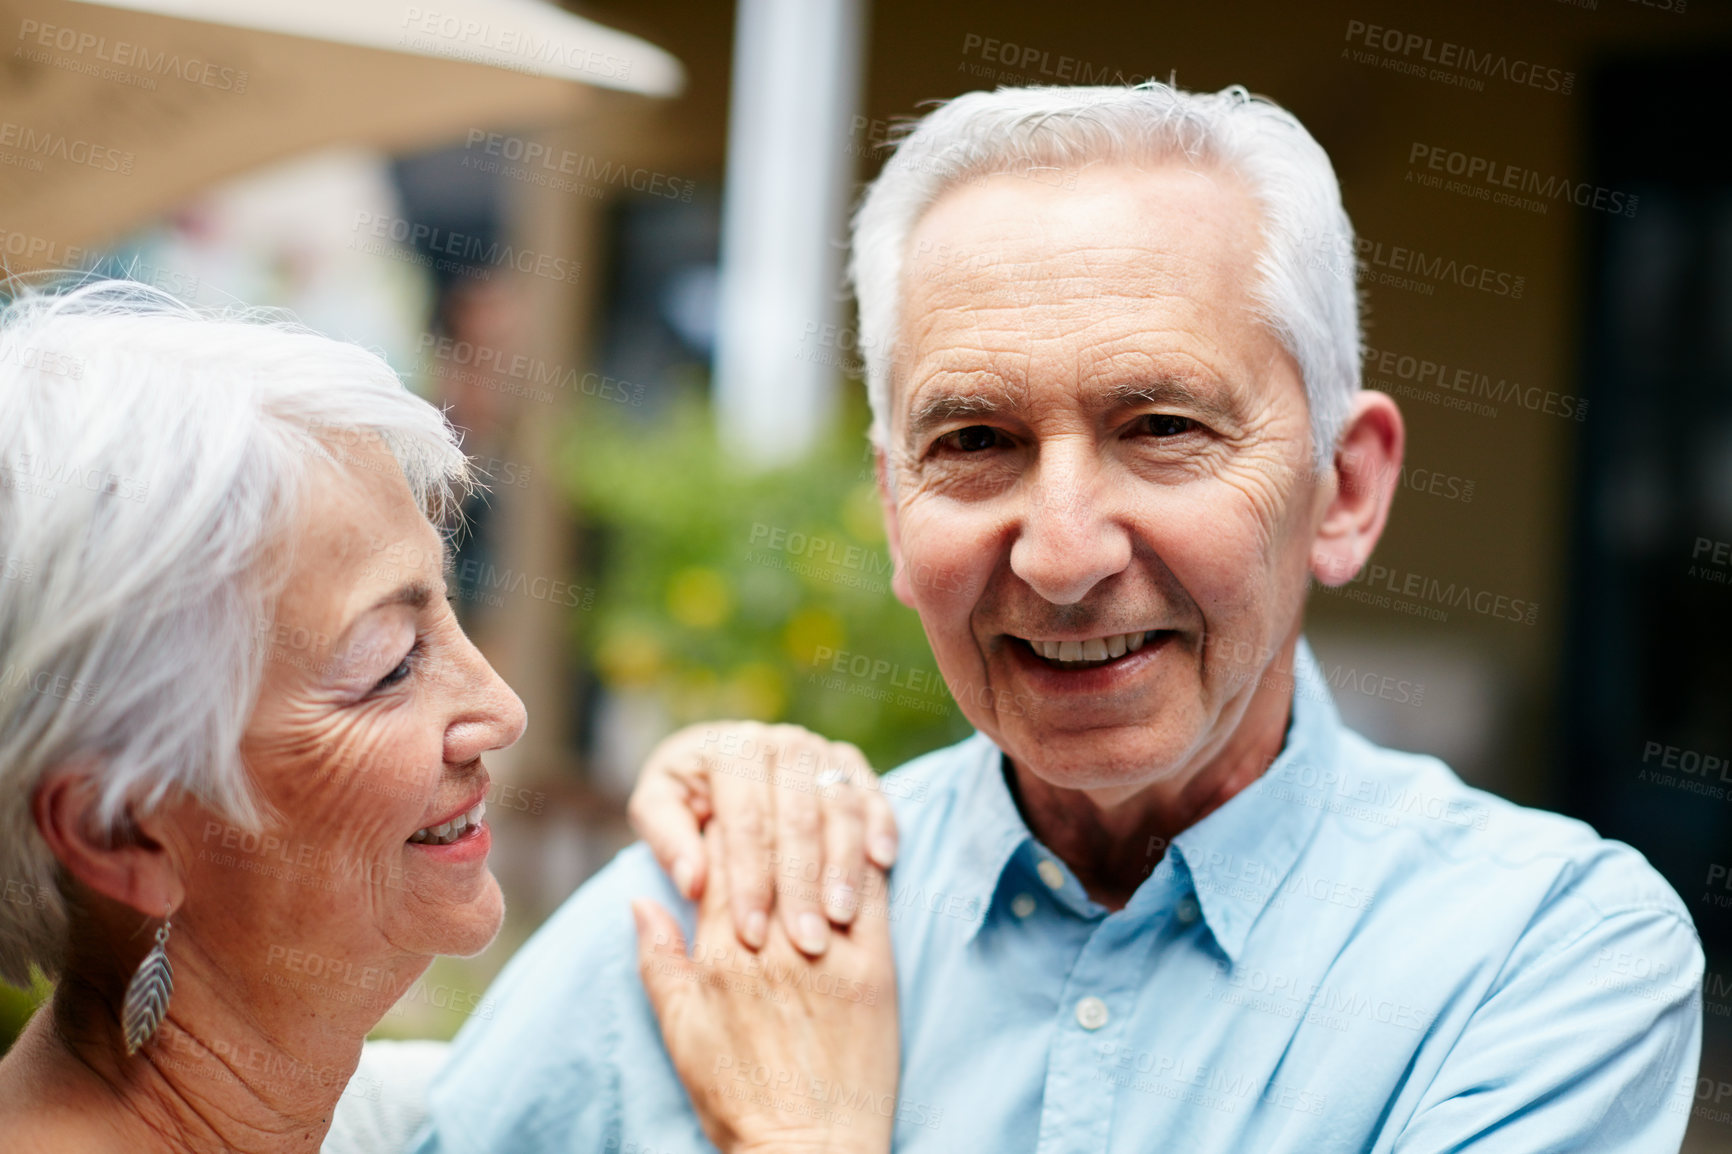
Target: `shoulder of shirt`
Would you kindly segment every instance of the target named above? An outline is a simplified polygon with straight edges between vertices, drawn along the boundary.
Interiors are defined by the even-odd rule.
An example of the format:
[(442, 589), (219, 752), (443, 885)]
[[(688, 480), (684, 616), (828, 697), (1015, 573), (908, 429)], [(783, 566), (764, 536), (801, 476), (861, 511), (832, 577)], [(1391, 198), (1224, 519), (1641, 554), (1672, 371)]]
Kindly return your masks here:
[(975, 780), (975, 760), (996, 752), (989, 739), (977, 732), (955, 744), (921, 755), (882, 775), (879, 787), (891, 802), (898, 825), (899, 839), (903, 848), (898, 860), (906, 856), (906, 852), (938, 834), (955, 811), (962, 791)]
[[(1372, 839), (1397, 835), (1409, 839), (1412, 851), (1432, 858), (1436, 869), (1488, 866), (1552, 876), (1548, 899), (1575, 898), (1601, 916), (1636, 910), (1671, 913), (1693, 928), (1693, 919), (1673, 888), (1639, 851), (1623, 842), (1603, 837), (1586, 822), (1549, 811), (1518, 804), (1463, 782), (1446, 763), (1435, 757), (1384, 748), (1343, 727), (1337, 756), (1354, 763), (1357, 772), (1394, 792), (1390, 795), (1410, 800), (1393, 825), (1357, 836)], [(1338, 822), (1337, 830), (1369, 828), (1364, 823)]]
[(629, 902), (638, 895), (654, 899), (674, 913), (690, 936), (691, 908), (672, 890), (647, 846), (639, 842), (622, 850), (611, 862), (577, 889), (509, 959), (474, 1014), (454, 1039), (450, 1059), (430, 1092), (430, 1131), (438, 1144), (415, 1149), (521, 1149), (524, 1133), (599, 1135), (615, 1122), (619, 1100), (619, 1056), (630, 1035), (621, 1033), (633, 998), (643, 998), (637, 972), (637, 937)]
[[(689, 936), (693, 925), (692, 907), (673, 888), (646, 844), (639, 842), (626, 847), (567, 898), (510, 959), (500, 976), (500, 988), (507, 991), (526, 981), (544, 992), (591, 985), (599, 972), (611, 974), (610, 981), (635, 978), (636, 930), (629, 903), (636, 897), (648, 897), (669, 910)], [(570, 962), (577, 958), (590, 958), (599, 969), (573, 966)]]

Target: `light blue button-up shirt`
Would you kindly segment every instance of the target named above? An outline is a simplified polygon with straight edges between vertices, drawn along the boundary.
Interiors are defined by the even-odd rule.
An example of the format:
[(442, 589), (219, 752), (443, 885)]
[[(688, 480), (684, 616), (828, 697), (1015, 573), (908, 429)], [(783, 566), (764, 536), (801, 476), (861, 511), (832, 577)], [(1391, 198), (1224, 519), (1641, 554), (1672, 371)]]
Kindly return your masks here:
[[(896, 1151), (1069, 1154), (1369, 1151), (1677, 1151), (1689, 1115), (1700, 1045), (1703, 956), (1686, 907), (1638, 853), (1580, 823), (1470, 789), (1437, 759), (1385, 750), (1342, 727), (1308, 646), (1299, 646), (1291, 722), (1281, 754), (1261, 778), (1171, 842), (1147, 846), (1153, 870), (1119, 912), (1092, 902), (1066, 865), (1031, 835), (1007, 789), (1003, 754), (981, 734), (905, 765), (884, 780), (901, 822), (902, 848), (890, 887), (904, 1059)], [(508, 965), (490, 994), (493, 1016), (468, 1023), (434, 1089), (420, 1151), (668, 1153), (710, 1150), (669, 1061), (637, 974), (630, 898), (648, 895), (693, 920), (643, 846), (633, 846), (576, 893)]]

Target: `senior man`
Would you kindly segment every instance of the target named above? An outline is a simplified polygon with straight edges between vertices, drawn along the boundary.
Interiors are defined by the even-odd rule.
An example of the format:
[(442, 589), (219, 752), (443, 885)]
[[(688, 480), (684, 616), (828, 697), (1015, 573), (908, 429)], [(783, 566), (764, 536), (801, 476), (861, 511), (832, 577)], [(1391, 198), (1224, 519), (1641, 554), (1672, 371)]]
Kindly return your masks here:
[[(931, 113), (898, 146), (855, 217), (853, 263), (897, 597), (918, 611), (947, 684), (978, 733), (891, 773), (903, 842), (888, 894), (899, 979), (904, 1061), (896, 1150), (1135, 1152), (1676, 1150), (1686, 1123), (1700, 1042), (1701, 951), (1685, 906), (1637, 852), (1574, 822), (1468, 788), (1436, 759), (1380, 749), (1342, 726), (1301, 632), (1308, 583), (1343, 584), (1368, 560), (1384, 525), (1404, 444), (1401, 417), (1387, 395), (1360, 391), (1351, 230), (1327, 156), (1291, 115), (1238, 89), (1203, 95), (1152, 83), (1136, 88), (1039, 88), (968, 94)], [(434, 1093), (422, 1150), (681, 1152), (708, 1149), (663, 1048), (633, 957), (628, 901), (648, 895), (689, 913), (640, 845), (587, 884), (514, 960), (493, 991), (494, 1016), (468, 1024)], [(715, 1077), (832, 1122), (886, 1104), (745, 1058), (718, 1062)]]

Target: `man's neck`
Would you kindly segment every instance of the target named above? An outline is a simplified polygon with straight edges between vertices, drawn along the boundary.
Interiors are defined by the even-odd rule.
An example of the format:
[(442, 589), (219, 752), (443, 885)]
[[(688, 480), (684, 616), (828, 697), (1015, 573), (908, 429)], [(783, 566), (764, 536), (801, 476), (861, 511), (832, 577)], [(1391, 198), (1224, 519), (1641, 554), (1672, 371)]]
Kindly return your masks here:
[(1112, 910), (1121, 909), (1162, 858), (1174, 837), (1209, 815), (1264, 774), (1283, 748), (1291, 713), (1293, 652), (1289, 647), (1260, 678), (1242, 719), (1224, 747), (1196, 772), (1153, 783), (1125, 799), (1106, 803), (1090, 791), (1058, 788), (1007, 758), (1007, 784), (1029, 830), (1073, 870), (1090, 898)]
[[(167, 1015), (149, 1044), (129, 1057), (120, 1042), (118, 999), (109, 982), (66, 977), (19, 1042), (24, 1075), (53, 1100), (41, 1102), (50, 1114), (93, 1126), (110, 1148), (143, 1151), (245, 1151), (249, 1154), (317, 1151), (328, 1129), (333, 1109), (358, 1064), (362, 1040), (400, 990), (376, 991), (348, 1003), (340, 995), (358, 993), (347, 989), (306, 995), (276, 988), (264, 993), (240, 990), (193, 957), (177, 958), (176, 986)], [(405, 986), (425, 967), (417, 967), (400, 982)]]

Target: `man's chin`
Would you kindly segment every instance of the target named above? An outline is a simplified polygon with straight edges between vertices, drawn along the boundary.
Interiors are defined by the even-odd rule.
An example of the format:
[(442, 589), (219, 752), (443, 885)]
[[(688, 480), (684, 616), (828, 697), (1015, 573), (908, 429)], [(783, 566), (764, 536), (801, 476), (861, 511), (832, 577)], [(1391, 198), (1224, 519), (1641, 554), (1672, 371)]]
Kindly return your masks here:
[(1019, 769), (1055, 789), (1083, 791), (1121, 791), (1131, 795), (1148, 786), (1181, 776), (1187, 751), (1170, 743), (1150, 739), (1146, 731), (1100, 730), (1075, 730), (1024, 734), (1010, 732), (995, 740)]

